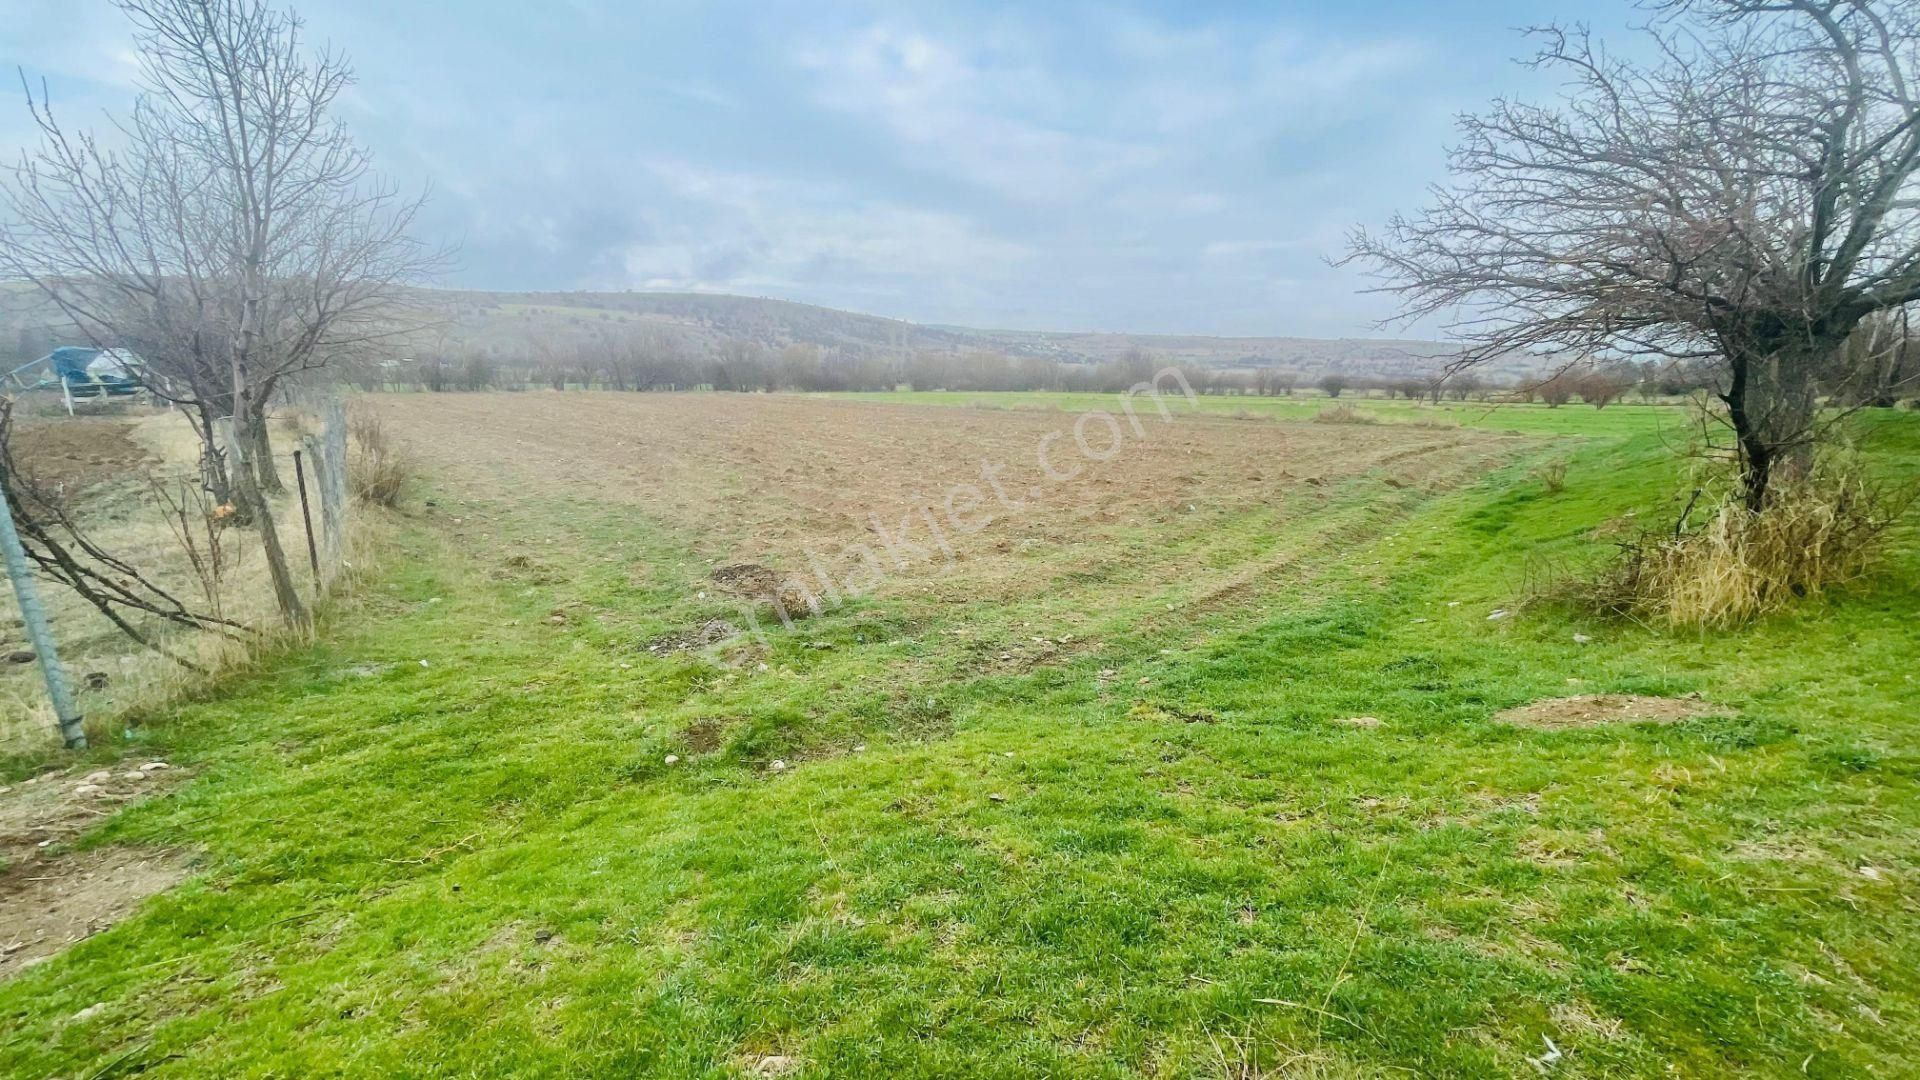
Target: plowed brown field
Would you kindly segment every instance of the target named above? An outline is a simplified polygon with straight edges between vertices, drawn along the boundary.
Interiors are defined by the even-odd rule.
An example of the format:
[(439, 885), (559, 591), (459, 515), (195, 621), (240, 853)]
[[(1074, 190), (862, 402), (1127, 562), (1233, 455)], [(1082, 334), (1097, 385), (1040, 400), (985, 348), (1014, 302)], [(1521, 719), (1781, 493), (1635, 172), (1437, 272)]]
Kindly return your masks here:
[[(482, 504), (503, 497), (584, 499), (623, 506), (685, 536), (693, 551), (715, 567), (754, 563), (805, 576), (818, 593), (837, 583), (878, 594), (918, 593), (945, 603), (1026, 600), (1062, 612), (1108, 590), (1167, 596), (1181, 608), (1211, 609), (1309, 582), (1356, 545), (1387, 532), (1403, 511), (1510, 458), (1529, 441), (1476, 431), (1395, 425), (1292, 424), (1195, 415), (1175, 399), (1162, 415), (1150, 401), (1138, 401), (1130, 418), (1117, 398), (1105, 414), (938, 408), (765, 395), (533, 394), (389, 396), (376, 403), (383, 415), (425, 458), (442, 487)], [(469, 520), (477, 555), (492, 557), (483, 523)]]

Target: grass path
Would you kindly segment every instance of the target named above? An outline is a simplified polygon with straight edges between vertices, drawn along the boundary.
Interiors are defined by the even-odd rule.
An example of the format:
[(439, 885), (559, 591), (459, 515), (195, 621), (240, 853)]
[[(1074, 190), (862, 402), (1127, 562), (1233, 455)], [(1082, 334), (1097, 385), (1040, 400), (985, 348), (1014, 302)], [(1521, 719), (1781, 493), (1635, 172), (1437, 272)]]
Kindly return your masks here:
[[(1586, 528), (1668, 491), (1672, 469), (1655, 433), (1606, 429), (1579, 448), (1563, 494), (1549, 494), (1517, 464), (1462, 492), (1333, 511), (1377, 520), (1310, 560), (1312, 589), (1250, 605), (1196, 606), (1179, 581), (1155, 583), (1090, 614), (1104, 648), (1017, 670), (981, 670), (953, 625), (996, 640), (1037, 633), (1050, 605), (973, 606), (930, 628), (887, 599), (853, 605), (772, 643), (765, 670), (648, 654), (639, 644), (700, 614), (694, 544), (622, 509), (540, 492), (447, 502), (407, 527), (379, 582), (337, 618), (337, 636), (202, 700), (150, 718), (137, 737), (195, 774), (175, 795), (126, 811), (89, 840), (191, 848), (198, 875), (117, 927), (0, 986), (0, 1071), (24, 1076), (739, 1075), (786, 1062), (803, 1075), (952, 1076), (1533, 1075), (1548, 1038), (1564, 1052), (1552, 1076), (1906, 1075), (1920, 1063), (1920, 743), (1913, 724), (1920, 559), (1910, 543), (1881, 587), (1719, 640), (1581, 622), (1547, 608), (1489, 623), (1536, 569), (1583, 549)], [(1536, 733), (1489, 723), (1493, 711), (1551, 695), (1614, 692), (1705, 695), (1728, 715), (1672, 725)], [(551, 551), (538, 573), (502, 569), (492, 553), (448, 542), (448, 518), (479, 515), (501, 535)], [(1903, 469), (1920, 457), (1920, 425), (1902, 424), (1886, 443)], [(1220, 527), (1252, 546), (1264, 526), (1252, 511)]]

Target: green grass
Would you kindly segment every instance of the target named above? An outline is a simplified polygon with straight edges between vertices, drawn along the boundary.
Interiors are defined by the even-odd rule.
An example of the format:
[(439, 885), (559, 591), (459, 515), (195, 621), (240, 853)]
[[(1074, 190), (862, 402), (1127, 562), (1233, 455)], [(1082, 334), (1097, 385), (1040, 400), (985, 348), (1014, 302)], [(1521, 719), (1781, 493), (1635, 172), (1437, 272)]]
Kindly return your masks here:
[[(335, 636), (200, 700), (145, 718), (128, 739), (194, 773), (175, 795), (124, 811), (84, 843), (143, 843), (198, 851), (195, 877), (129, 921), (0, 986), (0, 1068), (16, 1076), (738, 1075), (763, 1054), (792, 1055), (808, 1076), (1531, 1075), (1548, 1037), (1566, 1053), (1551, 1076), (1911, 1075), (1920, 1065), (1920, 742), (1913, 725), (1920, 554), (1909, 535), (1884, 580), (1734, 635), (1674, 635), (1543, 608), (1489, 623), (1535, 576), (1583, 556), (1592, 524), (1665, 505), (1678, 471), (1647, 408), (1567, 408), (1499, 421), (1577, 439), (1565, 492), (1549, 494), (1521, 463), (1451, 496), (1408, 501), (1378, 540), (1326, 553), (1308, 595), (1231, 617), (1169, 618), (1183, 582), (1150, 580), (1083, 618), (1104, 648), (1022, 671), (985, 667), (952, 625), (982, 640), (1023, 640), (1074, 605), (1071, 595), (1000, 608), (978, 603), (933, 626), (884, 598), (849, 607), (772, 640), (765, 671), (645, 653), (647, 639), (713, 614), (691, 543), (616, 508), (555, 497), (453, 502), (407, 526), (380, 579), (335, 619)], [(1728, 715), (1670, 726), (1534, 733), (1488, 722), (1492, 711), (1552, 695), (1604, 691), (1705, 695)], [(486, 517), (495, 535), (551, 553), (540, 572), (504, 570), (447, 533), (448, 516)], [(1920, 422), (1883, 419), (1878, 461), (1906, 476), (1920, 457)], [(1018, 405), (1081, 407), (1080, 399), (1006, 394)], [(1254, 512), (1232, 524), (1252, 549), (1265, 534)], [(701, 724), (721, 734), (697, 754), (683, 732)], [(1385, 722), (1371, 731), (1336, 722), (1363, 713)]]
[[(1499, 404), (1447, 401), (1438, 405), (1401, 399), (1371, 398), (1352, 393), (1333, 400), (1316, 391), (1302, 389), (1290, 396), (1201, 396), (1182, 398), (1173, 383), (1162, 383), (1170, 409), (1180, 412), (1192, 409), (1256, 419), (1307, 420), (1334, 405), (1347, 404), (1387, 422), (1421, 423), (1547, 435), (1606, 437), (1663, 432), (1681, 442), (1689, 432), (1687, 408), (1677, 404), (1616, 404), (1600, 411), (1579, 403), (1552, 408), (1542, 404)], [(974, 408), (1079, 411), (1115, 408), (1118, 394), (1037, 391), (995, 392), (896, 391), (827, 394), (822, 396), (845, 399)], [(1151, 403), (1135, 406), (1142, 415), (1151, 411)]]

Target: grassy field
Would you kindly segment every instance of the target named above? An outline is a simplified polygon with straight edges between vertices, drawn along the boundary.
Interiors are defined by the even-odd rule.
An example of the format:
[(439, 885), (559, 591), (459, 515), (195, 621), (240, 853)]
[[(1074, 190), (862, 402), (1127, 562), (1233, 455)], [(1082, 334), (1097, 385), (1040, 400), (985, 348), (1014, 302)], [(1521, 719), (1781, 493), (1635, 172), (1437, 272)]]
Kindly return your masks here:
[[(1181, 403), (1181, 409), (1244, 418), (1307, 420), (1332, 407), (1347, 404), (1383, 421), (1440, 425), (1544, 435), (1572, 435), (1586, 437), (1624, 436), (1665, 431), (1683, 442), (1691, 430), (1687, 409), (1678, 404), (1616, 404), (1600, 411), (1577, 403), (1555, 408), (1535, 403), (1497, 404), (1448, 401), (1439, 404), (1347, 394), (1335, 400), (1317, 391), (1302, 389), (1289, 396), (1199, 396)], [(1065, 392), (980, 392), (904, 391), (889, 393), (850, 393), (826, 395), (838, 399), (995, 409), (1077, 410), (1112, 408), (1114, 395)], [(1177, 392), (1172, 382), (1162, 384), (1171, 395)]]
[[(1566, 1076), (1911, 1076), (1920, 1061), (1920, 761), (1914, 717), (1920, 550), (1909, 529), (1883, 579), (1734, 635), (1680, 635), (1517, 602), (1597, 549), (1596, 525), (1672, 508), (1678, 412), (1644, 407), (1434, 411), (1376, 402), (1382, 425), (1288, 423), (1326, 403), (1229, 399), (1131, 434), (1106, 462), (1073, 458), (1075, 414), (1112, 400), (1036, 395), (889, 395), (885, 403), (697, 395), (402, 396), (377, 403), (428, 459), (428, 476), (372, 584), (332, 617), (329, 636), (201, 699), (151, 713), (91, 762), (164, 756), (177, 774), (168, 795), (136, 803), (55, 852), (183, 851), (192, 876), (114, 927), (0, 983), (0, 1070), (15, 1076)], [(693, 630), (743, 620), (713, 572), (743, 562), (786, 570), (859, 565), (850, 548), (977, 475), (996, 461), (1021, 508), (921, 552), (810, 619), (687, 649)], [(1678, 723), (1535, 730), (1492, 721), (1496, 711), (1560, 695), (1700, 695), (1706, 716)], [(1920, 416), (1877, 420), (1875, 460), (1909, 478), (1920, 461)], [(1040, 445), (1082, 468), (1056, 482), (1035, 458)], [(1558, 493), (1536, 470), (1571, 460)], [(15, 787), (52, 759), (10, 764)]]

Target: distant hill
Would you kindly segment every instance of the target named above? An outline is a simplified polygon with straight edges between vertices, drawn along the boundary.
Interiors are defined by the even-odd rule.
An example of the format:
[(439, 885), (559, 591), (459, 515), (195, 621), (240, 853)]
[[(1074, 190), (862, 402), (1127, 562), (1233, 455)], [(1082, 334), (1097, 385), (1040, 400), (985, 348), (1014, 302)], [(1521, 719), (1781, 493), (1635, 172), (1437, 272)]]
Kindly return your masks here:
[[(981, 350), (1081, 363), (1114, 360), (1136, 349), (1173, 363), (1230, 368), (1272, 367), (1305, 373), (1385, 375), (1426, 373), (1458, 353), (1458, 347), (1440, 341), (1344, 338), (1225, 337), (1098, 332), (998, 330), (918, 323), (782, 300), (721, 294), (632, 292), (610, 293), (575, 292), (547, 293), (422, 290), (421, 298), (450, 317), (445, 335), (450, 342), (512, 348), (545, 338), (568, 337), (622, 328), (647, 327), (679, 337), (703, 352), (730, 340), (747, 340), (773, 349), (796, 343), (873, 352)], [(1512, 372), (1529, 369), (1525, 363), (1513, 365)]]
[[(986, 351), (1080, 363), (1114, 360), (1135, 349), (1179, 365), (1242, 369), (1269, 367), (1309, 374), (1393, 375), (1428, 373), (1454, 355), (1458, 348), (1439, 341), (1343, 338), (1224, 337), (1096, 332), (998, 330), (924, 324), (776, 299), (720, 294), (640, 292), (521, 292), (420, 289), (413, 294), (420, 305), (439, 316), (436, 327), (413, 346), (421, 352), (482, 348), (498, 354), (535, 353), (553, 345), (614, 339), (634, 333), (654, 334), (695, 355), (716, 352), (728, 342), (747, 341), (772, 349), (798, 343), (874, 356), (917, 351)], [(33, 295), (16, 286), (0, 288), (0, 350), (21, 355), (57, 343), (68, 326)], [(1529, 364), (1495, 365), (1489, 374), (1502, 375), (1528, 370)]]

